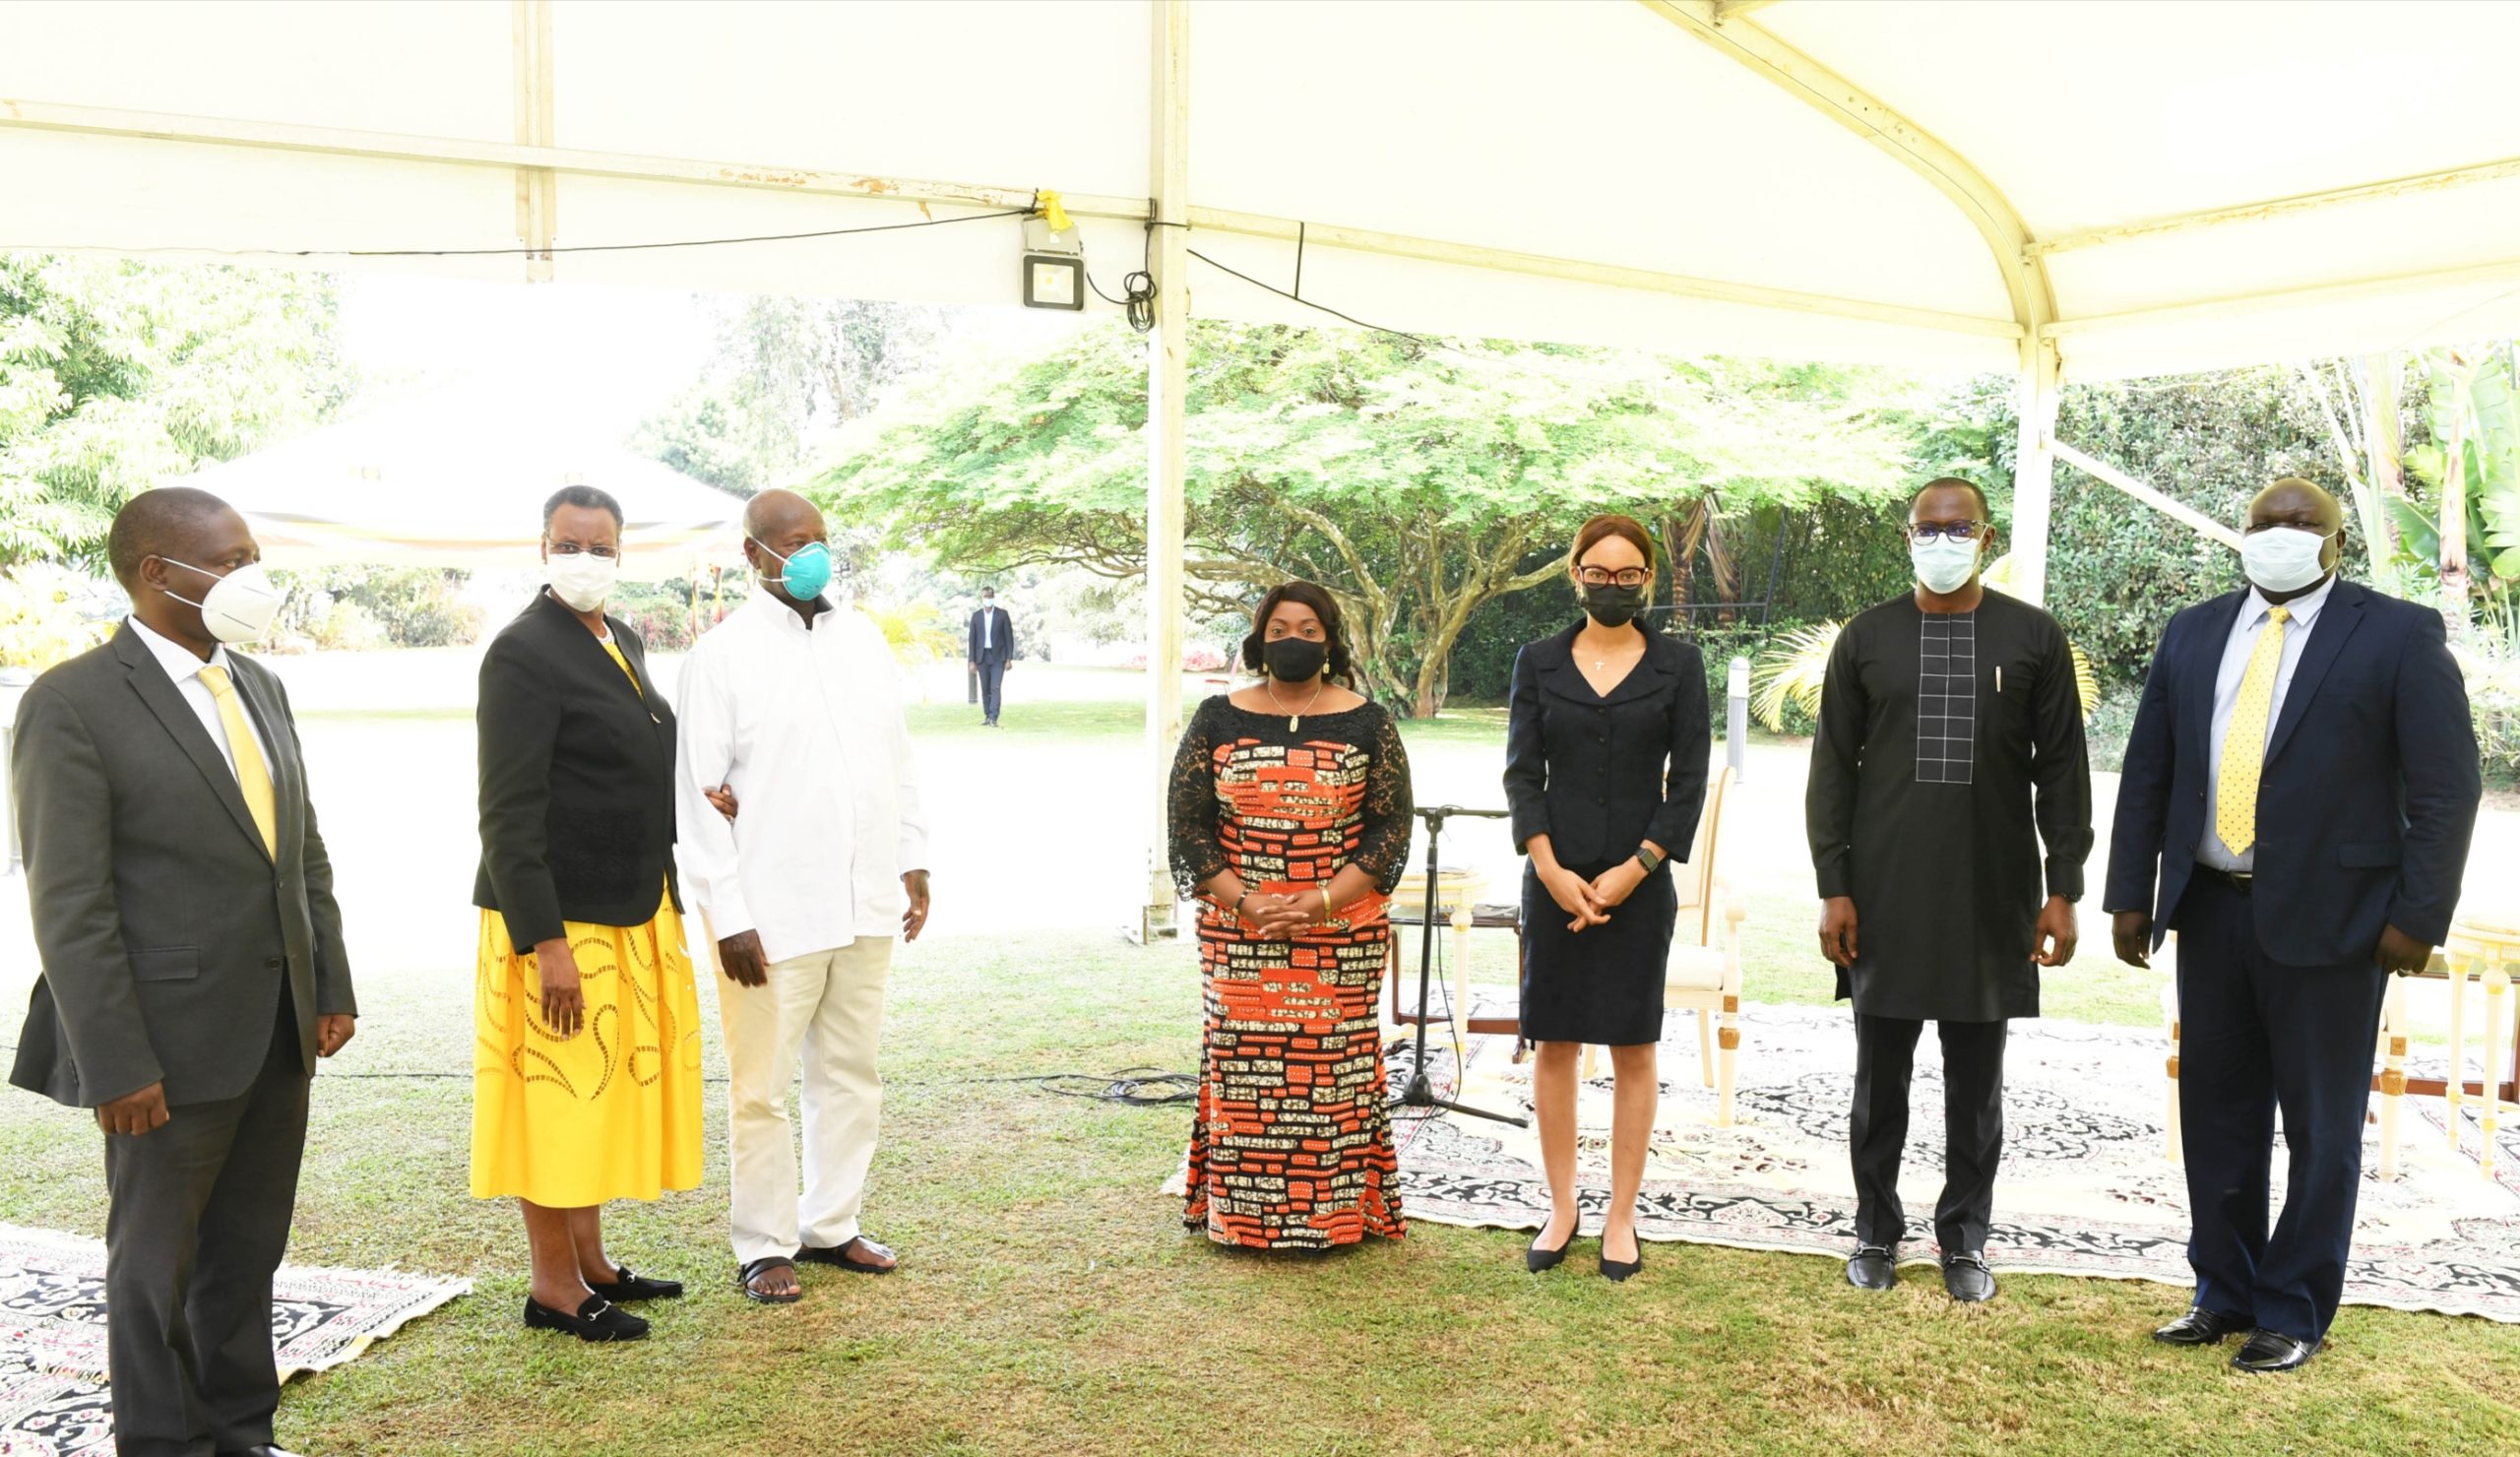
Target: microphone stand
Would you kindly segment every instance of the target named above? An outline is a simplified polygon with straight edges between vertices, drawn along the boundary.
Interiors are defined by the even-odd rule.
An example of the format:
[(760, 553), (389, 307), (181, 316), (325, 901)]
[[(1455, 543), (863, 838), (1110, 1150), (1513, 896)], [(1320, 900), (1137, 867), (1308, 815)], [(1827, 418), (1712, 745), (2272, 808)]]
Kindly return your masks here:
[[(1420, 973), (1413, 1075), (1404, 1090), (1388, 1104), (1389, 1108), (1436, 1109), (1523, 1127), (1529, 1120), (1517, 1115), (1488, 1111), (1437, 1097), (1428, 1076), (1427, 1040), (1432, 952), (1437, 932), (1438, 881), (1438, 841), (1445, 820), (1454, 815), (1486, 818), (1505, 818), (1504, 811), (1468, 809), (1453, 805), (1417, 808), (1416, 814), (1427, 823), (1427, 862), (1421, 927)], [(1461, 1008), (1454, 1008), (1454, 1017), (1463, 1015)]]

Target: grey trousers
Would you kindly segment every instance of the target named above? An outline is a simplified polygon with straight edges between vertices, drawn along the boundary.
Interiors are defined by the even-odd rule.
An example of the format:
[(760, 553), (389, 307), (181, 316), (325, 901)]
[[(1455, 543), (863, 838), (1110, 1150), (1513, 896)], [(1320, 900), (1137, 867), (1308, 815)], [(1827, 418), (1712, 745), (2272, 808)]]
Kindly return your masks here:
[(273, 1341), (272, 1285), (286, 1246), (307, 1127), (310, 1084), (292, 1025), (274, 1044), (254, 1084), (239, 1098), (170, 1107), (168, 1123), (142, 1136), (105, 1136), (108, 1192), (106, 1290), (110, 1393), (118, 1452), (125, 1457), (210, 1457), (272, 1442), (279, 1387)]

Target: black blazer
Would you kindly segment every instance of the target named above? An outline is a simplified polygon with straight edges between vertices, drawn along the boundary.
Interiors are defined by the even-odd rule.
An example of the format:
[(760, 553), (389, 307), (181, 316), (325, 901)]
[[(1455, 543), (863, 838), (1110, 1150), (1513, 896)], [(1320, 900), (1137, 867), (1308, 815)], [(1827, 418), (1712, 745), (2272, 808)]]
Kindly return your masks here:
[(1513, 673), (1504, 781), (1518, 853), (1535, 834), (1548, 833), (1557, 861), (1571, 867), (1616, 862), (1651, 838), (1676, 862), (1689, 855), (1706, 788), (1711, 734), (1702, 656), (1689, 641), (1646, 630), (1647, 654), (1606, 697), (1596, 694), (1573, 661), (1572, 644), (1582, 622), (1556, 636), (1528, 644), (1518, 654)]
[[(2308, 967), (2368, 963), (2387, 923), (2432, 945), (2444, 939), (2457, 902), (2481, 793), (2479, 755), (2464, 685), (2437, 611), (2339, 580), (2311, 629), (2268, 743), (2259, 792), (2252, 910), (2261, 945), (2279, 963)], [(2122, 765), (2111, 842), (2107, 910), (2153, 910), (2156, 942), (2173, 927), (2204, 830), (2216, 678), (2235, 622), (2247, 595), (2245, 588), (2183, 610), (2171, 620), (2152, 665)]]
[(356, 1013), (328, 855), (308, 796), (302, 754), (284, 690), (265, 666), (230, 650), (230, 679), (265, 743), (276, 802), (278, 855), (268, 852), (225, 758), (150, 649), (127, 624), (107, 644), (46, 671), (19, 705), (12, 765), (34, 936), (41, 964), (10, 1081), (73, 1107), (94, 1107), (161, 1081), (170, 1106), (220, 1101), (244, 1094), (265, 1063), (284, 996), (293, 1010), (302, 1066), (314, 1069), (318, 1015)]
[(481, 665), (476, 714), (481, 853), (473, 904), (503, 914), (512, 942), (521, 951), (562, 935), (564, 920), (615, 926), (640, 926), (656, 917), (662, 894), (674, 896), (674, 716), (649, 675), (642, 641), (621, 620), (605, 617), (609, 630), (640, 682), (634, 685), (581, 620), (545, 592), (494, 638)]
[[(1015, 652), (1015, 640), (1010, 616), (1003, 608), (991, 606), (976, 610), (967, 621), (968, 638), (967, 661), (974, 664), (998, 664), (1011, 661)], [(982, 618), (992, 615), (995, 620), (989, 634), (990, 641), (984, 650), (982, 643)]]

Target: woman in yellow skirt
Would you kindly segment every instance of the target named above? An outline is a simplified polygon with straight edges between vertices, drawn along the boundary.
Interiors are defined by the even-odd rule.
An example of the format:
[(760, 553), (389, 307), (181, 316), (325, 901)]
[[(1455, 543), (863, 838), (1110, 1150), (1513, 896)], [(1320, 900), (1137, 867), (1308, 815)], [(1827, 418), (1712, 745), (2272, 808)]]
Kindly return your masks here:
[(490, 643), (481, 670), (477, 712), (481, 862), (473, 899), (482, 912), (476, 988), (475, 1101), (471, 1182), (474, 1197), (519, 1199), (533, 1258), (525, 1324), (601, 1342), (644, 1338), (649, 1322), (618, 1307), (624, 1302), (680, 1297), (679, 1283), (639, 1277), (604, 1252), (599, 1210), (604, 1202), (697, 1187), (703, 1171), (699, 1015), (672, 869), (674, 716), (649, 676), (640, 638), (602, 611), (619, 558), (620, 506), (604, 491), (573, 485), (545, 505), (542, 548), (549, 586)]

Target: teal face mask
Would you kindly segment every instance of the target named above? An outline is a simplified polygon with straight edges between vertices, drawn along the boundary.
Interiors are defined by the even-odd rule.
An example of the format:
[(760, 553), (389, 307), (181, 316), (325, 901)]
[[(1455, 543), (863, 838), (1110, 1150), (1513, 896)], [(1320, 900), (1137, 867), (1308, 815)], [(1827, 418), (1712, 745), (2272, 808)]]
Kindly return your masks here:
[(784, 563), (784, 571), (777, 580), (790, 598), (801, 602), (817, 599), (828, 586), (833, 576), (833, 560), (828, 546), (822, 542), (810, 542), (786, 557), (754, 538), (754, 544)]

